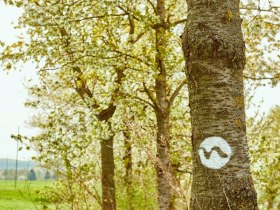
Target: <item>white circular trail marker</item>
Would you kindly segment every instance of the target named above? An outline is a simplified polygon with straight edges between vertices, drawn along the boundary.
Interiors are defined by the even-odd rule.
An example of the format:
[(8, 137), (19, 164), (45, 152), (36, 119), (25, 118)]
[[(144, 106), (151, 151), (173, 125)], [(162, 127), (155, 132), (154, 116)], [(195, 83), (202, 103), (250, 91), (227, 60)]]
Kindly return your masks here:
[(227, 141), (220, 137), (212, 136), (214, 137), (209, 137), (204, 140), (201, 144), (199, 149), (198, 152), (201, 162), (204, 166), (209, 168), (212, 169), (219, 169), (226, 165), (229, 161), (232, 155), (232, 150), (230, 146)]

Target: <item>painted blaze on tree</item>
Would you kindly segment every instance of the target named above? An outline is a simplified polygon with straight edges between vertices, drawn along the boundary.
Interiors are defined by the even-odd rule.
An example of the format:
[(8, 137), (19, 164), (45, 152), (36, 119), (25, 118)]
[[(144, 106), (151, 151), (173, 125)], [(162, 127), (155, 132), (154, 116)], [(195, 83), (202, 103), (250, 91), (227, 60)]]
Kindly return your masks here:
[(243, 70), (245, 62), (245, 46), (241, 30), (241, 21), (239, 11), (239, 1), (235, 0), (217, 0), (213, 1), (209, 0), (187, 0), (188, 6), (188, 16), (184, 33), (182, 36), (184, 54), (186, 62), (186, 72), (188, 80), (189, 97), (189, 101), (191, 112), (193, 159), (193, 175), (191, 209), (239, 210), (242, 209), (250, 210), (257, 209), (256, 195), (250, 172), (250, 164), (246, 136), (243, 84)]

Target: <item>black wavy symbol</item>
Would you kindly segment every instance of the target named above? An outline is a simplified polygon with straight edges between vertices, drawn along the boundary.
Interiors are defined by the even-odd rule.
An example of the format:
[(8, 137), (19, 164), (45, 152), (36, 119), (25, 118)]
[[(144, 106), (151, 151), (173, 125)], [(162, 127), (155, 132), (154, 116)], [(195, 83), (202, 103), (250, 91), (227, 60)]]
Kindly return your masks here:
[(210, 153), (209, 151), (208, 153), (205, 148), (201, 147), (200, 149), (202, 149), (205, 157), (207, 158), (205, 159), (209, 159), (211, 154), (214, 150), (218, 153), (220, 157), (226, 158), (229, 156), (223, 152), (220, 148), (221, 147), (215, 146), (211, 149)]

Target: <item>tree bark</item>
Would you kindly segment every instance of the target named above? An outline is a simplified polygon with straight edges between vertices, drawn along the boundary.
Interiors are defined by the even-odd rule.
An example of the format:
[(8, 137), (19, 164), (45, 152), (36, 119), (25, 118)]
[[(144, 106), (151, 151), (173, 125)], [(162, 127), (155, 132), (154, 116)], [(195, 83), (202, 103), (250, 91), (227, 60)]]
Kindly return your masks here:
[[(114, 135), (110, 135), (109, 139), (105, 139), (101, 140), (101, 160), (102, 170), (101, 174), (102, 178), (102, 210), (115, 210), (117, 205), (116, 206), (115, 191), (115, 183), (114, 178), (115, 174), (114, 171), (115, 167), (114, 160), (114, 146), (113, 148)], [(120, 87), (118, 86), (114, 91), (111, 97), (111, 102), (106, 109), (102, 110), (97, 116), (97, 120), (106, 122), (109, 126), (112, 132), (111, 122), (109, 121), (113, 116), (117, 108), (114, 104), (115, 99), (119, 92)], [(120, 85), (122, 80), (124, 76), (124, 68), (116, 68), (117, 77), (115, 81), (117, 85)]]
[[(114, 160), (114, 150), (113, 146), (114, 134), (108, 139), (102, 139), (100, 143), (101, 145), (101, 169), (102, 167), (101, 175), (102, 181), (101, 179), (102, 185), (102, 210), (115, 210), (116, 208), (115, 190), (114, 171), (115, 167)], [(113, 116), (116, 110), (116, 106), (114, 104), (114, 100), (119, 91), (119, 87), (117, 87), (113, 93), (111, 99), (111, 103), (96, 116), (99, 121), (103, 121), (107, 123), (112, 131), (110, 121), (109, 121)], [(93, 98), (93, 94), (86, 85), (85, 81), (81, 79), (82, 73), (81, 69), (78, 67), (76, 67), (72, 70), (77, 73), (77, 78), (76, 78), (80, 85), (77, 85), (76, 90), (77, 92), (84, 101), (86, 96), (92, 99)], [(124, 76), (123, 69), (116, 69), (117, 76), (116, 83), (117, 85), (121, 84), (121, 81)], [(90, 105), (92, 108), (96, 108), (100, 107), (94, 103)]]
[[(116, 208), (115, 191), (115, 183), (114, 178), (115, 174), (114, 171), (115, 167), (114, 160), (114, 146), (113, 148), (114, 135), (112, 135), (107, 139), (102, 139), (100, 143), (101, 143), (101, 164), (102, 172), (101, 170), (102, 188), (102, 210), (115, 210)], [(109, 126), (111, 131), (111, 124), (109, 121), (113, 116), (115, 112), (116, 108), (116, 106), (111, 103), (108, 107), (100, 112), (97, 116), (98, 120), (106, 122)]]
[(109, 139), (101, 141), (101, 156), (102, 174), (101, 172), (102, 180), (102, 210), (115, 210), (116, 208), (115, 191), (114, 170), (115, 168), (113, 150), (113, 137), (112, 135)]
[(191, 209), (236, 210), (244, 209), (249, 210), (257, 209), (256, 193), (253, 184), (250, 172), (250, 165), (246, 135), (243, 83), (243, 70), (245, 62), (245, 46), (241, 29), (241, 21), (239, 11), (239, 0), (218, 0), (214, 1), (208, 0), (187, 0), (188, 6), (188, 16), (185, 29), (182, 38), (184, 55), (186, 60), (186, 74), (188, 79), (189, 99), (189, 103), (191, 111), (192, 137), (193, 177), (192, 188)]
[(125, 138), (124, 143), (125, 154), (123, 158), (125, 169), (125, 180), (124, 178), (126, 185), (126, 192), (128, 200), (127, 201), (129, 210), (133, 210), (134, 209), (133, 204), (133, 195), (132, 182), (133, 184), (132, 175), (132, 146), (130, 137), (128, 129), (123, 132)]
[(158, 112), (156, 113), (157, 121), (157, 154), (158, 162), (156, 165), (157, 180), (158, 190), (158, 202), (159, 208), (160, 210), (164, 210), (171, 209), (172, 187), (173, 175), (172, 170), (172, 166), (169, 155), (170, 151), (169, 144), (170, 137), (169, 120), (169, 114), (167, 114), (163, 112)]
[(170, 125), (169, 118), (170, 114), (169, 107), (169, 100), (167, 94), (167, 74), (165, 64), (165, 56), (166, 52), (164, 52), (166, 48), (166, 31), (167, 29), (165, 5), (165, 0), (157, 0), (156, 11), (159, 18), (159, 23), (154, 26), (156, 37), (156, 58), (157, 69), (158, 73), (155, 80), (156, 96), (156, 104), (155, 108), (157, 124), (157, 153), (158, 163), (156, 164), (156, 168), (158, 191), (158, 201), (159, 209), (163, 210), (167, 210), (171, 209), (172, 203), (171, 204), (172, 192), (172, 183), (173, 179), (172, 166), (169, 155), (170, 151), (169, 145), (170, 137)]

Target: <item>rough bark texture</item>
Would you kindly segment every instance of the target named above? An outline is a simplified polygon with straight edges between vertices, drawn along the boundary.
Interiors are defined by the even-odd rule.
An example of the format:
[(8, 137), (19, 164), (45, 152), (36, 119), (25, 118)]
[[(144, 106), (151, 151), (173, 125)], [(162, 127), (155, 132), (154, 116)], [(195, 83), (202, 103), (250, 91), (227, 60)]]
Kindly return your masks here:
[(113, 151), (113, 136), (109, 138), (109, 139), (101, 141), (101, 152), (102, 178), (102, 210), (115, 210), (116, 208), (115, 191), (114, 170), (115, 169)]
[[(191, 209), (195, 210), (199, 209), (228, 210), (252, 210), (257, 209), (256, 193), (251, 178), (246, 135), (244, 102), (243, 83), (243, 71), (245, 60), (245, 46), (241, 30), (241, 21), (239, 13), (239, 0), (187, 0), (188, 6), (188, 17), (184, 33), (182, 37), (183, 45), (183, 49), (186, 61), (186, 72), (188, 80), (189, 96), (189, 101), (191, 112), (193, 156), (193, 177), (192, 190)], [(217, 136), (223, 138), (231, 146), (232, 154), (228, 163), (220, 169), (213, 169), (203, 166), (198, 152), (204, 139), (213, 136)], [(222, 154), (216, 151), (221, 156)]]

